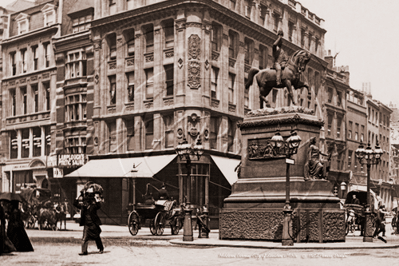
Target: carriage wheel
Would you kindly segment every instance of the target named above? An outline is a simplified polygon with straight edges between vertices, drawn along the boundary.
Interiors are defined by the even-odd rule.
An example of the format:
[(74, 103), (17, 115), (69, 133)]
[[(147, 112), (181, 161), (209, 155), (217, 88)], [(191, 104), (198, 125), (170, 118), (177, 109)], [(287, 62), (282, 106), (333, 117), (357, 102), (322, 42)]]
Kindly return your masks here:
[(174, 217), (172, 221), (170, 223), (172, 235), (177, 235), (182, 227), (183, 226), (182, 222), (178, 217)]
[(151, 234), (153, 235), (157, 235), (157, 231), (156, 231), (154, 223), (154, 219), (151, 219), (149, 225)]
[(138, 234), (139, 228), (140, 218), (137, 212), (136, 211), (132, 211), (129, 215), (128, 220), (128, 224), (129, 232), (134, 236)]
[(155, 218), (154, 223), (155, 228), (156, 232), (156, 235), (160, 236), (162, 235), (164, 231), (165, 223), (164, 214), (162, 212), (158, 212)]

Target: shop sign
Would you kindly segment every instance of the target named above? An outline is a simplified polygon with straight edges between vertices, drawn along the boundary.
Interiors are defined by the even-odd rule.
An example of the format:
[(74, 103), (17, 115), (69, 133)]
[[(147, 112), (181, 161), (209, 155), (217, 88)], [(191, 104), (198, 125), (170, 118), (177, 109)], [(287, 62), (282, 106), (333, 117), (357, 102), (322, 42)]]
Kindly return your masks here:
[(63, 169), (54, 167), (53, 170), (53, 178), (63, 178)]
[(58, 156), (58, 167), (65, 168), (69, 168), (76, 167), (84, 165), (85, 161), (85, 154), (61, 154), (59, 155)]

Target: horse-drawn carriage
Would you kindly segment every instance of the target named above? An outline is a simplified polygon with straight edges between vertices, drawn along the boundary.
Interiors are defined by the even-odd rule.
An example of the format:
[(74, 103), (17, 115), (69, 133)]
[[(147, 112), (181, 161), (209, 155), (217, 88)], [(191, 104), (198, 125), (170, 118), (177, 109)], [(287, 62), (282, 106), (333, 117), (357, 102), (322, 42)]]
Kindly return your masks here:
[[(347, 197), (345, 201), (344, 207), (346, 212), (346, 234), (353, 233), (357, 230), (363, 230), (363, 226), (365, 221), (365, 215), (367, 200), (367, 191), (354, 190), (347, 193)], [(370, 191), (371, 199), (370, 208), (371, 214), (374, 218), (375, 215), (375, 211), (378, 207), (378, 203), (374, 192)], [(354, 194), (358, 200), (358, 204), (353, 203)], [(363, 233), (363, 231), (360, 232)]]
[(133, 210), (129, 213), (128, 220), (128, 224), (129, 232), (134, 236), (137, 234), (142, 225), (149, 221), (149, 225), (150, 231), (153, 235), (162, 235), (166, 226), (169, 225), (171, 228), (172, 235), (178, 234), (183, 225), (184, 216), (183, 207), (178, 207), (176, 200), (168, 200), (160, 199), (155, 201), (151, 194), (148, 194), (148, 188), (149, 184), (147, 184), (146, 194), (142, 196), (145, 199), (143, 203), (138, 203), (133, 206)]
[(51, 195), (51, 191), (49, 189), (35, 188), (26, 188), (21, 191), (21, 196), (24, 200), (22, 203), (22, 219), (24, 220), (26, 228), (35, 228), (37, 222), (39, 229), (49, 229), (56, 230), (58, 218), (57, 217), (57, 211), (54, 206)]

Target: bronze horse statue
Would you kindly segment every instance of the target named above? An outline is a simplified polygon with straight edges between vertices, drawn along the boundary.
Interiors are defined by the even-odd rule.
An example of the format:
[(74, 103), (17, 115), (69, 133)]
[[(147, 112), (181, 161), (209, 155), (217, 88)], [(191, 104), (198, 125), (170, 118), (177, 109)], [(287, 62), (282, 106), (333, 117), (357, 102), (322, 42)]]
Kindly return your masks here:
[(255, 68), (251, 68), (248, 74), (248, 80), (244, 87), (247, 89), (253, 84), (253, 79), (255, 75), (259, 87), (260, 93), (260, 107), (263, 108), (263, 101), (267, 104), (268, 102), (266, 98), (267, 96), (273, 88), (282, 88), (287, 87), (291, 101), (292, 101), (293, 105), (296, 105), (293, 94), (291, 86), (294, 86), (295, 89), (303, 88), (304, 87), (308, 88), (307, 82), (303, 81), (303, 76), (301, 80), (301, 73), (304, 72), (307, 64), (310, 60), (310, 54), (303, 50), (298, 50), (290, 57), (282, 71), (282, 84), (277, 87), (276, 76), (276, 69), (267, 68), (262, 70)]

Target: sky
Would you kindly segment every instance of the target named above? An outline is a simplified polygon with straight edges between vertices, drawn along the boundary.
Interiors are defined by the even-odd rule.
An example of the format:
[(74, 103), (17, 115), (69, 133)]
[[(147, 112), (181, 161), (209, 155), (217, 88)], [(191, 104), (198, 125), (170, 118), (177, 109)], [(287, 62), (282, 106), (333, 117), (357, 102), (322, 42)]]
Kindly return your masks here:
[[(399, 9), (399, 0), (298, 0), (301, 4), (319, 17), (324, 19), (324, 28), (327, 32), (325, 36), (325, 50), (330, 50), (334, 56), (338, 53), (336, 60), (336, 66), (349, 66), (350, 76), (350, 85), (353, 89), (362, 90), (362, 82), (370, 82), (373, 98), (378, 100), (387, 105), (391, 102), (396, 104), (399, 108), (399, 90), (398, 81), (393, 78), (399, 77), (399, 46), (395, 43), (399, 41), (399, 17), (397, 13)], [(0, 0), (0, 6), (6, 6), (15, 0)]]

